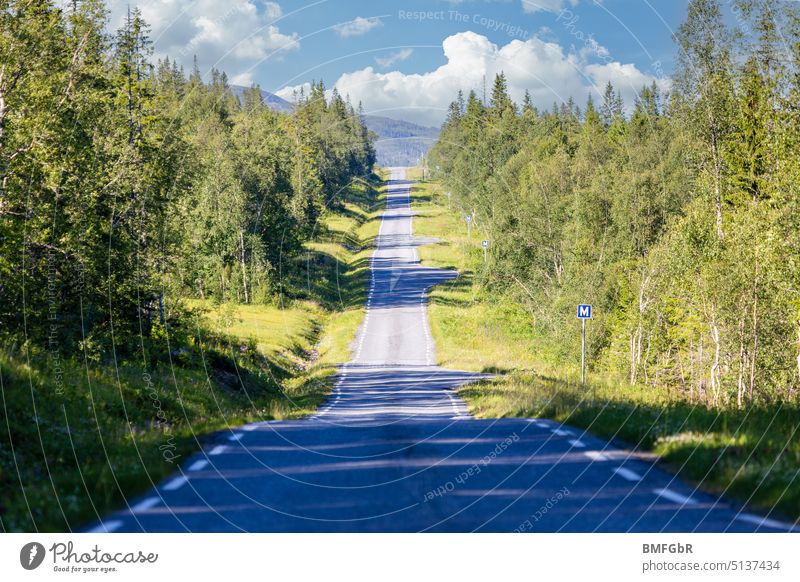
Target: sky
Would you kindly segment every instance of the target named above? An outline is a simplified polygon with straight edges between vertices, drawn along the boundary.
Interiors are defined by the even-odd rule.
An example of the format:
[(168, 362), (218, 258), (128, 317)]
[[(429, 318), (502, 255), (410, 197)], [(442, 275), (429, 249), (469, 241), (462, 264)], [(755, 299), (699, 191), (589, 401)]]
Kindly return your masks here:
[(672, 36), (684, 17), (688, 0), (409, 0), (389, 1), (345, 0), (109, 0), (111, 29), (121, 24), (128, 6), (138, 6), (151, 27), (156, 57), (170, 56), (190, 70), (195, 55), (202, 73), (214, 67), (225, 71), (233, 84), (255, 84), (290, 101), (298, 90), (316, 80), (323, 80), (329, 89), (335, 87), (355, 104), (362, 103), (366, 112), (433, 126), (441, 124), (447, 108), (459, 89), (483, 94), (498, 72), (505, 72), (512, 97), (520, 102), (527, 89), (538, 107), (549, 108), (572, 97), (582, 105), (590, 94), (600, 100), (607, 81), (612, 81), (629, 104), (643, 85), (655, 82), (667, 90), (676, 55)]

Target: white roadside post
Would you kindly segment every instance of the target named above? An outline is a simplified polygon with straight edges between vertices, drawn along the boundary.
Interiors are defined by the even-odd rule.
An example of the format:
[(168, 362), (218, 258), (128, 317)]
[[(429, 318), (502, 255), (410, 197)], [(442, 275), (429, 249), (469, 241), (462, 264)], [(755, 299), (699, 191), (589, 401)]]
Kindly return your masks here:
[(484, 240), (483, 239), (482, 244), (484, 255), (484, 261), (486, 264), (487, 260), (487, 250), (489, 246), (489, 242), (488, 240)]
[(471, 230), (472, 216), (468, 215), (467, 214), (466, 219), (468, 234), (468, 241), (471, 240)]
[(582, 344), (581, 367), (581, 384), (585, 386), (585, 371), (586, 349), (586, 321), (592, 319), (592, 306), (587, 304), (582, 304), (577, 306), (577, 318), (582, 321)]
[(448, 210), (451, 210), (451, 198), (452, 194), (451, 192), (447, 192), (446, 195), (448, 199)]

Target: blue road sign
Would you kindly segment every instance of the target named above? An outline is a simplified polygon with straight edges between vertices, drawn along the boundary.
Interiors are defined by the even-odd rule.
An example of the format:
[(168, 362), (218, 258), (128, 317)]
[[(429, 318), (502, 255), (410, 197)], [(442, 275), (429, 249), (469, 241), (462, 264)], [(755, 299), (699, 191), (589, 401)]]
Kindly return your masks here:
[(592, 305), (578, 305), (577, 310), (577, 319), (592, 319)]
[(488, 248), (489, 245), (489, 241), (487, 240), (483, 240), (482, 243), (483, 248)]

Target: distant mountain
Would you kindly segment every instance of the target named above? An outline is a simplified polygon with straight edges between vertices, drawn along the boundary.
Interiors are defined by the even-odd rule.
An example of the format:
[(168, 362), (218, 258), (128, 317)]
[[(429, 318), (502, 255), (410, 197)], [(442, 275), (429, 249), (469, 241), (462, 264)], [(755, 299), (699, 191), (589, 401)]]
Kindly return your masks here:
[[(261, 93), (267, 106), (274, 111), (285, 113), (290, 113), (293, 109), (293, 105), (284, 99), (274, 94), (267, 91), (261, 90)], [(247, 87), (232, 85), (231, 90), (234, 94), (241, 99), (242, 96)]]
[[(375, 145), (378, 164), (383, 167), (398, 166), (413, 166), (419, 163), (421, 157), (428, 152), (438, 139), (440, 131), (438, 128), (421, 126), (414, 123), (373, 115), (365, 115), (364, 120), (369, 130), (378, 135)], [(272, 110), (284, 113), (290, 113), (293, 109), (293, 105), (284, 99), (270, 92), (261, 90), (265, 102)], [(242, 86), (232, 85), (231, 89), (236, 96), (241, 98), (246, 88)]]
[(413, 166), (418, 164), (421, 157), (428, 152), (438, 139), (440, 131), (438, 128), (421, 126), (410, 122), (397, 120), (381, 116), (365, 115), (364, 120), (368, 128), (379, 136), (375, 146), (379, 165), (384, 167), (397, 166)]

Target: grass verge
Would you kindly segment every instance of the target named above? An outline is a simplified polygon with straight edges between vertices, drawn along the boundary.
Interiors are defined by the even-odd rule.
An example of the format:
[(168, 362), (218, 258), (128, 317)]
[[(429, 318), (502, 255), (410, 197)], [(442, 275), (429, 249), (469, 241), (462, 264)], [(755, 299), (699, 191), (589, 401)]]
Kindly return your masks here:
[(337, 364), (349, 360), (349, 347), (362, 320), (368, 280), (368, 258), (377, 230), (382, 196), (373, 183), (357, 182), (320, 224), (320, 232), (286, 277), (283, 292), (275, 305), (216, 305), (209, 302), (187, 301), (192, 315), (178, 334), (165, 335), (144, 351), (142, 356), (87, 360), (79, 355), (54, 359), (52, 354), (24, 346), (5, 345), (0, 352), (0, 529), (4, 531), (69, 531), (83, 526), (142, 493), (176, 470), (186, 457), (227, 429), (258, 420), (301, 418), (315, 411), (328, 395)]
[(480, 225), (475, 226), (468, 241), (466, 223), (458, 213), (448, 209), (448, 198), (437, 183), (421, 183), (413, 188), (414, 234), (442, 238), (442, 243), (420, 248), (420, 257), (426, 265), (458, 269), (459, 279), (432, 289), (429, 315), (440, 364), (452, 368), (500, 373), (495, 379), (464, 387), (458, 391), (478, 418), (522, 417), (545, 417), (586, 429), (593, 433), (657, 455), (663, 465), (705, 490), (731, 498), (762, 512), (800, 522), (800, 409), (793, 407), (753, 407), (742, 410), (709, 408), (683, 400), (666, 389), (634, 386), (603, 372), (592, 373), (588, 387), (580, 386), (578, 370), (548, 357), (548, 346), (539, 344), (526, 311), (513, 300), (487, 292), (481, 284), (483, 259)]

